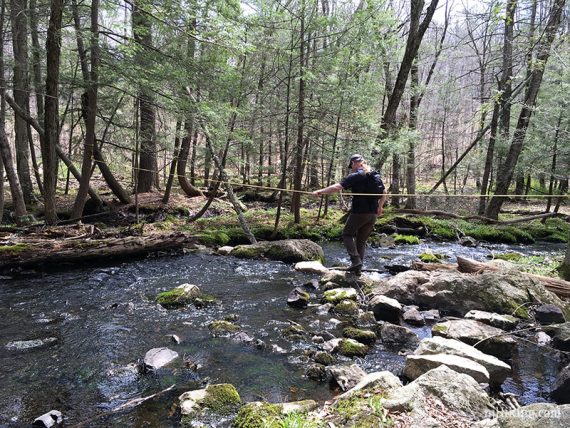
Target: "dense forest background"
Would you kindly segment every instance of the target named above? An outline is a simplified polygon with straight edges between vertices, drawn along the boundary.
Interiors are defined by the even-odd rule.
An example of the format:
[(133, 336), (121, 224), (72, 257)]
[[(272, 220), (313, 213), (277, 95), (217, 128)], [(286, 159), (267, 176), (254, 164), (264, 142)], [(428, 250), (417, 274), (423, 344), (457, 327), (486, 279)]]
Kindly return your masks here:
[[(5, 222), (24, 224), (31, 221), (30, 211), (50, 225), (64, 216), (79, 220), (89, 197), (98, 206), (111, 196), (124, 204), (143, 192), (161, 192), (166, 203), (173, 189), (194, 198), (226, 180), (262, 188), (304, 190), (326, 186), (344, 175), (348, 155), (361, 152), (383, 175), (392, 194), (444, 193), (485, 195), (476, 201), (478, 213), (496, 220), (505, 198), (496, 195), (558, 195), (568, 193), (570, 155), (568, 101), (570, 81), (570, 56), (568, 8), (564, 0), (440, 1), (253, 0), (248, 2), (213, 0), (156, 1), (2, 0), (0, 14), (1, 45), (0, 175), (0, 216)], [(545, 211), (558, 210), (563, 197), (539, 199)], [(416, 209), (416, 197), (391, 197), (392, 204)], [(298, 221), (300, 215), (301, 193), (293, 193), (289, 204)], [(64, 214), (61, 199), (70, 201)]]

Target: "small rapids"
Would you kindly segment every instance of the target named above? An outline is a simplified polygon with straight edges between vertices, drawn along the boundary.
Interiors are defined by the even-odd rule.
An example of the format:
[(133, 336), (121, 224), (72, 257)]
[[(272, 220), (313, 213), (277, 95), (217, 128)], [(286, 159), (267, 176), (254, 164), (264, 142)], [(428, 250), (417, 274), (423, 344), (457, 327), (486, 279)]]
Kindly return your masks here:
[[(187, 254), (113, 264), (83, 267), (73, 266), (63, 271), (49, 273), (27, 272), (12, 278), (0, 278), (0, 375), (2, 382), (0, 397), (0, 427), (28, 426), (35, 418), (52, 409), (60, 410), (66, 418), (66, 425), (120, 427), (131, 426), (162, 427), (179, 426), (179, 418), (174, 405), (182, 392), (199, 388), (208, 383), (231, 383), (237, 388), (243, 401), (265, 400), (269, 402), (283, 402), (309, 398), (323, 402), (335, 394), (330, 385), (309, 380), (303, 375), (308, 362), (303, 352), (312, 346), (310, 336), (303, 341), (286, 339), (281, 332), (294, 321), (310, 332), (328, 331), (339, 336), (342, 325), (331, 321), (331, 314), (319, 314), (315, 305), (303, 310), (290, 308), (286, 303), (288, 293), (295, 287), (311, 280), (314, 276), (293, 271), (292, 266), (280, 262), (244, 260), (207, 254)], [(546, 400), (560, 364), (557, 355), (531, 345), (522, 345), (512, 361), (513, 375), (503, 384), (503, 391), (517, 394), (522, 404)], [(367, 267), (380, 269), (389, 264), (406, 265), (427, 249), (449, 256), (452, 262), (457, 255), (483, 260), (492, 252), (518, 251), (528, 255), (554, 255), (563, 253), (563, 246), (496, 246), (469, 248), (447, 243), (432, 243), (413, 246), (399, 246), (395, 249), (369, 248)], [(222, 304), (199, 309), (192, 306), (177, 310), (166, 310), (153, 302), (156, 294), (183, 283), (197, 284), (205, 293), (215, 296)], [(357, 361), (366, 372), (388, 370), (399, 374), (405, 358), (377, 343), (366, 357)], [(149, 349), (163, 346), (175, 350), (183, 361), (152, 374), (138, 374), (137, 365)], [(244, 332), (266, 344), (261, 348), (225, 337), (213, 338), (206, 325), (233, 314)], [(343, 248), (337, 242), (324, 245), (328, 266), (348, 264)], [(116, 408), (134, 399), (162, 391), (171, 386), (175, 388), (129, 410), (111, 413)], [(7, 345), (19, 340), (48, 339), (43, 346), (26, 349), (13, 349)], [(429, 327), (412, 328), (422, 338), (431, 336)], [(173, 333), (181, 338), (180, 345), (170, 341)], [(310, 302), (319, 303), (315, 293)]]

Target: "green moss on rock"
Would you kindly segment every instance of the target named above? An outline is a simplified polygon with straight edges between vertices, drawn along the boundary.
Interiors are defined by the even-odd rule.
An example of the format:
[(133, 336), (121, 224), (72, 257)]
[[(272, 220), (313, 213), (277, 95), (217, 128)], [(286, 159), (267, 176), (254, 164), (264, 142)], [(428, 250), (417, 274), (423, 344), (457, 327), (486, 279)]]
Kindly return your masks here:
[(420, 253), (419, 258), (420, 260), (425, 263), (440, 263), (444, 256), (440, 254), (436, 254), (428, 252), (425, 252), (421, 254)]
[(234, 421), (233, 427), (238, 428), (265, 428), (277, 426), (277, 422), (281, 412), (281, 406), (267, 403), (254, 402), (245, 405), (240, 408)]
[(330, 354), (326, 352), (317, 352), (314, 356), (313, 358), (316, 363), (321, 364), (325, 366), (327, 366), (331, 365), (335, 363), (335, 358)]
[(223, 320), (216, 320), (208, 325), (209, 330), (216, 336), (234, 333), (240, 330), (239, 326), (227, 321)]
[(333, 309), (336, 314), (344, 316), (354, 316), (358, 314), (358, 305), (355, 301), (346, 299), (337, 304)]
[(397, 234), (394, 236), (394, 240), (396, 244), (402, 244), (415, 245), (420, 244), (420, 240), (417, 236), (411, 235), (407, 235)]
[(336, 304), (344, 300), (357, 300), (357, 295), (355, 289), (345, 288), (336, 288), (334, 289), (325, 291), (323, 294), (323, 302), (328, 303)]
[(234, 411), (241, 403), (240, 395), (234, 386), (230, 384), (217, 384), (213, 385), (209, 385), (206, 389), (206, 396), (204, 400), (203, 405), (208, 408), (219, 414), (228, 414)]
[(19, 244), (10, 245), (6, 245), (0, 246), (0, 254), (15, 255), (26, 251), (31, 249), (32, 247), (31, 245), (23, 243), (17, 243)]
[(369, 350), (368, 346), (367, 346), (352, 339), (342, 339), (339, 344), (338, 351), (340, 354), (349, 357), (365, 357)]
[(373, 331), (360, 329), (352, 327), (348, 327), (343, 330), (343, 336), (347, 338), (352, 339), (364, 344), (369, 345), (373, 344), (377, 339), (376, 335)]

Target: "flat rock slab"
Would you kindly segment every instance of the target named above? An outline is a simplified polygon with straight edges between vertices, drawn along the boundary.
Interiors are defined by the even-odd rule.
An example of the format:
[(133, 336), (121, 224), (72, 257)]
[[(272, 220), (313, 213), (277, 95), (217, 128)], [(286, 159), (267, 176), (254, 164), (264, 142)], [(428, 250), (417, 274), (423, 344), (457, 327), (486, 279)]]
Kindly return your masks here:
[(419, 346), (414, 353), (416, 355), (424, 355), (443, 354), (454, 355), (472, 360), (486, 368), (489, 374), (491, 384), (499, 385), (511, 374), (511, 366), (492, 355), (485, 354), (476, 348), (458, 340), (445, 338), (440, 336), (436, 336), (422, 340)]
[(459, 340), (475, 347), (486, 353), (502, 358), (507, 359), (511, 357), (516, 345), (516, 341), (502, 330), (482, 323), (474, 320), (460, 319), (462, 320), (452, 320), (436, 324), (432, 328), (432, 334), (435, 336), (442, 336), (446, 338)]
[(430, 370), (438, 367), (444, 365), (457, 372), (466, 374), (472, 377), (479, 383), (489, 383), (489, 374), (486, 368), (480, 364), (472, 360), (455, 355), (441, 354), (434, 354), (430, 355), (407, 355), (403, 372), (408, 379), (413, 380)]
[(518, 318), (508, 315), (500, 315), (500, 314), (483, 311), (475, 310), (470, 310), (465, 316), (466, 319), (472, 319), (500, 329), (509, 331), (515, 328), (518, 322)]

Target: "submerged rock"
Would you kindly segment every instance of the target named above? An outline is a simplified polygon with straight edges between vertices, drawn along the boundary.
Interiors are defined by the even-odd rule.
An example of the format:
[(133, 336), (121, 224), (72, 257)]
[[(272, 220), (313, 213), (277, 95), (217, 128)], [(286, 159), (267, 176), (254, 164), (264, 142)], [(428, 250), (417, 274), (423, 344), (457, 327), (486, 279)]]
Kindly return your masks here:
[(436, 324), (432, 328), (432, 334), (435, 336), (441, 336), (451, 339), (456, 339), (474, 346), (484, 352), (507, 360), (511, 357), (516, 345), (516, 341), (502, 330), (482, 323), (474, 320), (461, 319), (459, 320), (452, 320)]
[(23, 351), (42, 348), (54, 345), (58, 343), (58, 338), (54, 337), (48, 337), (43, 339), (23, 340), (19, 340), (8, 342), (4, 347), (9, 351)]
[(260, 259), (264, 258), (272, 260), (282, 261), (288, 263), (295, 263), (305, 261), (324, 260), (324, 253), (321, 247), (313, 241), (306, 239), (288, 239), (288, 240), (260, 242), (256, 244), (246, 245), (239, 245), (234, 248), (230, 254), (236, 257), (252, 259)]
[(217, 320), (212, 322), (208, 326), (208, 328), (214, 337), (228, 336), (239, 331), (241, 327), (231, 322), (224, 320)]
[(489, 374), (491, 384), (499, 385), (511, 374), (511, 369), (510, 365), (491, 355), (486, 354), (475, 348), (463, 342), (438, 336), (422, 340), (419, 346), (414, 352), (415, 355), (422, 355), (445, 354), (454, 355), (472, 360), (486, 368)]
[(143, 371), (151, 371), (156, 370), (163, 367), (167, 365), (178, 357), (178, 353), (167, 348), (162, 347), (160, 348), (154, 348), (148, 351), (145, 355), (143, 362)]
[(315, 363), (316, 364), (312, 364), (306, 369), (305, 374), (308, 378), (317, 381), (323, 382), (327, 379), (327, 375), (326, 368), (325, 366), (321, 364)]

